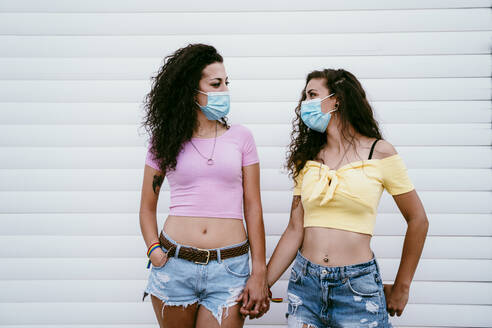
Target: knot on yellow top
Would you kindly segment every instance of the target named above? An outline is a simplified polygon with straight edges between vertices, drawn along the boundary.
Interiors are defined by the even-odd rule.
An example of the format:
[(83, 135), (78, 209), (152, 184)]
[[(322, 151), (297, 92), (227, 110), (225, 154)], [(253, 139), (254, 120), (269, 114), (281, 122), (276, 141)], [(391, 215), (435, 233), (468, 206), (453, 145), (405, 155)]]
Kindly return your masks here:
[(319, 181), (315, 185), (312, 193), (307, 200), (311, 201), (317, 198), (324, 192), (326, 192), (320, 203), (321, 207), (332, 199), (336, 188), (338, 184), (339, 178), (337, 172), (334, 170), (325, 169), (321, 168), (320, 177)]
[[(308, 202), (318, 198), (322, 193), (325, 193), (322, 199), (321, 198), (320, 206), (322, 206), (329, 202), (333, 197), (336, 189), (339, 184), (340, 179), (343, 179), (343, 175), (340, 173), (347, 169), (351, 169), (364, 166), (364, 163), (360, 162), (353, 162), (342, 166), (336, 170), (330, 169), (327, 165), (311, 160), (306, 163), (302, 171), (306, 171), (310, 168), (315, 168), (319, 170), (319, 179), (315, 184), (313, 190), (311, 194), (308, 198)], [(354, 195), (350, 195), (354, 198), (360, 198)]]

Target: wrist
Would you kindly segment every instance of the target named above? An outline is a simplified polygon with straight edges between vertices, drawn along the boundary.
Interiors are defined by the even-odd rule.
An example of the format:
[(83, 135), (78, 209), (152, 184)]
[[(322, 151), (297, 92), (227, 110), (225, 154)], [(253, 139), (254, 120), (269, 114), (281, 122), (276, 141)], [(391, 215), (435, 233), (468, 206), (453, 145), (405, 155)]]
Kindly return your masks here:
[(160, 248), (160, 244), (159, 242), (155, 242), (150, 245), (149, 246), (147, 249), (147, 257), (151, 258), (150, 257), (151, 253), (157, 249), (158, 248)]
[(277, 303), (281, 303), (283, 302), (283, 298), (279, 298), (279, 297), (274, 298), (270, 287), (269, 285), (268, 290), (268, 296), (271, 301)]
[(392, 290), (395, 291), (406, 293), (409, 293), (410, 287), (410, 283), (400, 282), (395, 282), (393, 285)]
[(266, 264), (257, 264), (253, 263), (252, 270), (252, 272), (250, 273), (257, 275), (266, 275), (267, 273), (267, 271)]
[(159, 259), (163, 256), (164, 252), (161, 248), (155, 250), (150, 254), (149, 259)]

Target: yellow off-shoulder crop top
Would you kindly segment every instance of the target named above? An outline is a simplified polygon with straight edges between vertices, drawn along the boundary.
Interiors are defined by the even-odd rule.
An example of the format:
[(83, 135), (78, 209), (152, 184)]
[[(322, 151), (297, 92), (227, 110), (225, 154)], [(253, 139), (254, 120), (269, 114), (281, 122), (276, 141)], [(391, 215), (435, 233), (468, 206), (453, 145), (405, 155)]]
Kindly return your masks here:
[(301, 199), (304, 210), (304, 227), (328, 227), (373, 235), (377, 209), (384, 188), (392, 195), (397, 195), (411, 191), (414, 187), (407, 173), (407, 169), (401, 157), (396, 154), (382, 159), (370, 159), (349, 163), (336, 170), (332, 170), (328, 166), (313, 160), (307, 161), (297, 178), (293, 193), (295, 195), (301, 195)]

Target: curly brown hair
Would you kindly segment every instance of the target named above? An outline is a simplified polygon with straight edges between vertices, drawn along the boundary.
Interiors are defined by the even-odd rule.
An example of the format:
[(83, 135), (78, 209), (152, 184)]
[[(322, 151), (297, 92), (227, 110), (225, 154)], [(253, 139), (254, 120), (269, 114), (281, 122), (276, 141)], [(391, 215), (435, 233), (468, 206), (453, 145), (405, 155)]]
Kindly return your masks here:
[(362, 135), (373, 138), (382, 139), (382, 135), (377, 122), (374, 118), (373, 111), (366, 97), (366, 94), (360, 83), (354, 75), (343, 69), (325, 69), (321, 71), (316, 70), (308, 74), (305, 85), (301, 93), (301, 97), (295, 110), (296, 116), (292, 121), (293, 127), (291, 134), (291, 142), (287, 154), (286, 161), (287, 159), (286, 167), (289, 171), (291, 178), (296, 179), (306, 162), (315, 158), (327, 141), (326, 132), (321, 133), (308, 128), (306, 124), (302, 121), (300, 114), (301, 102), (306, 99), (306, 87), (311, 79), (324, 79), (327, 87), (330, 93), (334, 93), (337, 98), (339, 104), (338, 109), (338, 116), (341, 125), (342, 137), (355, 147), (354, 136), (348, 128), (351, 125), (355, 131)]
[[(199, 108), (195, 99), (204, 67), (214, 63), (223, 63), (223, 58), (213, 46), (202, 44), (191, 44), (179, 49), (164, 59), (164, 63), (154, 78), (151, 90), (147, 95), (144, 102), (145, 114), (142, 125), (150, 136), (151, 145), (149, 149), (159, 164), (162, 171), (167, 172), (175, 169), (177, 162), (177, 157), (184, 144), (192, 138), (193, 132), (198, 126), (197, 112)], [(220, 122), (228, 127), (226, 118), (222, 118)]]

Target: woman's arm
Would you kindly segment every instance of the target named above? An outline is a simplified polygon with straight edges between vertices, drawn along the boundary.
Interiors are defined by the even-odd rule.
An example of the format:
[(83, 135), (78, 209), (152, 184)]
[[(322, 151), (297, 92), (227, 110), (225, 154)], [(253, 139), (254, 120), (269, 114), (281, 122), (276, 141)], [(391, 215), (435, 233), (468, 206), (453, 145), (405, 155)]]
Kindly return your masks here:
[(408, 300), (410, 285), (417, 267), (422, 252), (428, 229), (429, 223), (423, 206), (415, 190), (411, 191), (400, 195), (393, 196), (393, 197), (399, 209), (407, 222), (407, 229), (404, 241), (401, 260), (397, 275), (393, 285), (385, 285), (384, 288), (387, 304), (388, 311), (391, 316), (395, 315), (400, 316)]
[(251, 275), (242, 294), (243, 312), (249, 311), (250, 318), (258, 317), (258, 314), (266, 312), (269, 308), (268, 289), (266, 278), (266, 262), (265, 239), (265, 234), (260, 193), (260, 168), (258, 163), (243, 167), (243, 183), (244, 213), (249, 242), (251, 247), (252, 269)]
[(272, 286), (280, 277), (292, 262), (296, 255), (299, 248), (301, 247), (303, 239), (303, 222), (304, 212), (301, 200), (301, 196), (296, 195), (293, 198), (291, 207), (290, 218), (288, 225), (281, 237), (269, 261), (267, 268), (267, 277), (269, 286)]
[[(141, 232), (147, 248), (152, 244), (159, 241), (156, 213), (158, 199), (161, 186), (164, 180), (164, 174), (160, 171), (156, 170), (146, 164), (144, 171), (144, 175), (141, 196), (139, 217)], [(166, 260), (167, 260), (163, 251), (160, 248), (153, 251), (150, 258), (153, 265), (156, 266), (163, 266)]]

